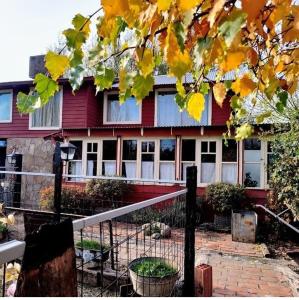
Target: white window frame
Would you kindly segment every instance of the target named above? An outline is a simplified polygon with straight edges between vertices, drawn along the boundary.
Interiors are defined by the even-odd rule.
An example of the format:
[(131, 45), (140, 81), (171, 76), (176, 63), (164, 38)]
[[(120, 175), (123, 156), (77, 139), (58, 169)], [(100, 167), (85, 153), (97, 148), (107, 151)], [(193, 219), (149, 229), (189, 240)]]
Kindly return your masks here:
[[(122, 175), (123, 166), (123, 162), (129, 162), (127, 163), (134, 162), (136, 163), (136, 168), (135, 177), (132, 178), (139, 178), (141, 177), (137, 175), (140, 174), (141, 163), (140, 159), (141, 159), (140, 139), (139, 139), (135, 137), (127, 137), (121, 139), (121, 145), (120, 164), (120, 170), (121, 174), (120, 175), (124, 177), (123, 173)], [(136, 160), (124, 160), (123, 157), (123, 142), (126, 141), (136, 141), (136, 147), (137, 145), (136, 154)], [(127, 178), (126, 176), (125, 178)], [(129, 177), (128, 179), (130, 179)]]
[[(155, 89), (155, 94), (154, 99), (155, 97), (154, 110), (155, 110), (154, 115), (154, 126), (157, 127), (161, 127), (159, 126), (158, 125), (158, 96), (159, 92), (176, 92), (178, 91), (174, 88), (159, 88)], [(209, 100), (208, 107), (208, 124), (206, 125), (196, 125), (199, 126), (207, 126), (211, 125), (212, 115), (212, 95), (211, 91), (209, 91), (208, 102)], [(180, 126), (174, 125), (168, 127), (184, 127), (184, 125)]]
[(0, 90), (0, 94), (4, 94), (9, 93), (11, 95), (10, 104), (11, 108), (10, 106), (10, 115), (8, 120), (0, 120), (0, 123), (12, 123), (13, 111), (13, 89), (2, 89), (4, 90)]
[(61, 86), (59, 86), (60, 98), (60, 112), (59, 110), (60, 115), (59, 126), (51, 127), (33, 127), (32, 124), (32, 113), (29, 113), (29, 130), (58, 130), (62, 128), (62, 124), (63, 110), (63, 87)]
[[(156, 138), (152, 138), (148, 137), (146, 138), (138, 138), (137, 141), (137, 178), (139, 178), (144, 179), (141, 177), (142, 171), (142, 154), (146, 154), (146, 153), (155, 155), (154, 156), (154, 169), (153, 180), (158, 180), (159, 178), (159, 170), (157, 166), (157, 160), (159, 153), (158, 149), (159, 143), (157, 139)], [(155, 148), (154, 152), (142, 152), (142, 142), (154, 142)], [(147, 179), (149, 178), (144, 178)]]
[(223, 147), (222, 141), (225, 139), (221, 139), (221, 147), (220, 151), (221, 155), (221, 163), (220, 178), (220, 182), (224, 182), (222, 180), (222, 170), (223, 164), (235, 164), (237, 169), (237, 179), (235, 183), (233, 184), (238, 184), (239, 182), (239, 162), (238, 164), (240, 156), (239, 155), (239, 143), (240, 142), (236, 141), (237, 153), (237, 159), (234, 163), (233, 161), (228, 162), (224, 162), (223, 159), (222, 153)]
[(109, 121), (107, 120), (108, 118), (107, 114), (108, 110), (108, 95), (119, 95), (119, 92), (117, 91), (111, 91), (107, 92), (104, 92), (104, 96), (103, 111), (103, 123), (104, 125), (111, 124), (141, 124), (142, 120), (142, 100), (141, 103), (137, 104), (137, 102), (136, 101), (136, 105), (138, 105), (139, 110), (139, 116), (137, 121)]
[[(102, 173), (99, 172), (99, 155), (100, 151), (99, 150), (100, 142), (97, 140), (90, 140), (86, 142), (86, 144), (85, 151), (86, 149), (85, 155), (86, 155), (85, 159), (86, 159), (85, 173), (87, 176), (87, 165), (88, 161), (87, 156), (89, 154), (97, 154), (97, 162), (96, 167), (97, 173), (96, 171), (96, 176), (98, 176)], [(92, 144), (92, 148), (93, 148), (93, 144), (97, 144), (97, 152), (92, 152), (94, 151), (89, 152), (88, 150), (88, 146), (86, 146), (90, 143)], [(92, 176), (94, 175), (90, 175), (88, 176)]]
[[(73, 138), (70, 139), (65, 139), (65, 142), (73, 143), (71, 142), (76, 141), (81, 141), (82, 143), (82, 156), (81, 160), (75, 160), (69, 161), (72, 162), (81, 162), (81, 172), (82, 176), (86, 175), (83, 173), (83, 147), (84, 139), (82, 138), (77, 138), (79, 139)], [(74, 174), (69, 174), (69, 162), (64, 166), (64, 174), (72, 175)], [(78, 178), (71, 178), (71, 177), (66, 181), (71, 182), (75, 182), (82, 181), (82, 179)]]

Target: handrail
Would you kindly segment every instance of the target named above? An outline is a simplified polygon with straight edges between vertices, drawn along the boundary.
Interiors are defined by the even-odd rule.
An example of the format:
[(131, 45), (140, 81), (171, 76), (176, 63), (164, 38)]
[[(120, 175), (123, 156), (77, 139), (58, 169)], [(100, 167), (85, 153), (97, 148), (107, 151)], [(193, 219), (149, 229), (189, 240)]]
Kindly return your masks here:
[(299, 229), (295, 227), (288, 223), (277, 215), (270, 210), (264, 206), (259, 204), (257, 204), (254, 206), (262, 208), (276, 219), (293, 230), (297, 233), (299, 234)]
[(23, 241), (13, 240), (8, 242), (7, 242), (0, 245), (0, 265), (16, 259), (22, 257), (25, 249), (25, 242)]

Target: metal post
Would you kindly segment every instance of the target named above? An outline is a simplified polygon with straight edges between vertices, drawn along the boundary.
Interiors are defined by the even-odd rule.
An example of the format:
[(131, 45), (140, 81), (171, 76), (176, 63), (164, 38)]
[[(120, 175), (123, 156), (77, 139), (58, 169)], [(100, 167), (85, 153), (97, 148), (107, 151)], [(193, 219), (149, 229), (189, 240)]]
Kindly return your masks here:
[(61, 200), (62, 180), (62, 175), (63, 167), (61, 158), (61, 154), (60, 143), (56, 141), (53, 163), (53, 173), (55, 174), (54, 191), (54, 201), (55, 217), (55, 221), (60, 222), (61, 206)]
[(184, 277), (183, 296), (188, 297), (194, 297), (195, 295), (194, 275), (195, 261), (195, 232), (196, 210), (196, 199), (197, 177), (197, 169), (196, 165), (191, 167), (187, 167), (187, 179), (186, 184), (187, 188), (186, 201), (186, 212), (185, 235), (185, 241), (184, 272)]

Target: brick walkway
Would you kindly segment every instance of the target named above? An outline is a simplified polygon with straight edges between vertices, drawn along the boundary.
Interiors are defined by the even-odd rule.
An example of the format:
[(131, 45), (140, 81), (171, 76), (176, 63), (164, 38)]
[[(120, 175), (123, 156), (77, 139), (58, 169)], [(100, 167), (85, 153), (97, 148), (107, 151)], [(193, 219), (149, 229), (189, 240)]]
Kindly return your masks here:
[(230, 234), (226, 234), (211, 232), (196, 232), (196, 264), (205, 263), (213, 266), (213, 296), (292, 296), (294, 295), (291, 289), (289, 279), (282, 270), (286, 268), (281, 261), (263, 258), (263, 253), (260, 245), (256, 244), (233, 242)]

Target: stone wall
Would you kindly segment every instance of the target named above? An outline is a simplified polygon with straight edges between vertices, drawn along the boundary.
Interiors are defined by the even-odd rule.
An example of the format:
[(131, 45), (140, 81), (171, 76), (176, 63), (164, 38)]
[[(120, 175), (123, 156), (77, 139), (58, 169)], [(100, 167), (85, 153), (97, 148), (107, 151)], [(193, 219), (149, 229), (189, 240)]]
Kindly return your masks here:
[[(41, 138), (12, 138), (7, 140), (7, 154), (11, 153), (13, 148), (16, 148), (16, 153), (23, 154), (22, 171), (25, 172), (52, 173), (53, 169), (53, 156), (55, 145), (50, 141), (46, 141)], [(35, 209), (39, 208), (40, 189), (50, 186), (54, 184), (54, 177), (23, 175), (22, 176), (21, 203), (21, 207)]]

